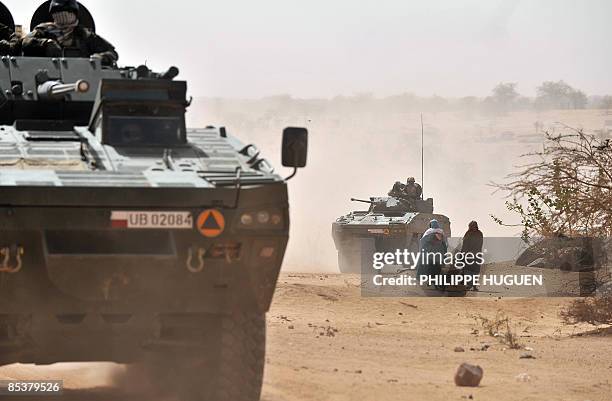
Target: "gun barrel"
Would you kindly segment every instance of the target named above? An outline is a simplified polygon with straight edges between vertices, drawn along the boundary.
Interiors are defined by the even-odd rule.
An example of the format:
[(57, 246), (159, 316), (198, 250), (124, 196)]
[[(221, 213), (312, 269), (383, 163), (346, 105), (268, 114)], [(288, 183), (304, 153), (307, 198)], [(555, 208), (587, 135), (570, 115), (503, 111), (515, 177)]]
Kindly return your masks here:
[(371, 204), (375, 203), (372, 201), (364, 200), (353, 198), (351, 198), (351, 201), (354, 202), (359, 202), (364, 203)]
[(40, 98), (45, 99), (55, 99), (62, 98), (66, 95), (72, 93), (85, 93), (89, 91), (90, 85), (86, 80), (80, 80), (75, 83), (67, 84), (60, 81), (48, 81), (43, 83), (39, 85), (37, 91)]

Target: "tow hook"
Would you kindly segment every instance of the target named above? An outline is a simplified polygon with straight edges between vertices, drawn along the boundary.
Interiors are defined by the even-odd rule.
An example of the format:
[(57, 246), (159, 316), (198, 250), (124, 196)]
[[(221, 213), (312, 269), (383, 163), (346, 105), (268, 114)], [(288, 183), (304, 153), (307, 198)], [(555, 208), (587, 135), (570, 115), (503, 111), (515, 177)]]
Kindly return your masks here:
[(229, 248), (226, 248), (225, 251), (225, 257), (227, 264), (232, 264), (233, 260), (232, 259), (231, 252)]
[(197, 257), (198, 265), (194, 266), (193, 262), (194, 256), (194, 248), (189, 248), (188, 255), (186, 262), (186, 266), (188, 271), (192, 273), (198, 273), (202, 272), (205, 266), (204, 257), (206, 253), (206, 249), (202, 248), (197, 248)]
[[(13, 274), (17, 273), (21, 270), (23, 266), (22, 261), (23, 256), (26, 252), (22, 246), (12, 246), (10, 247), (5, 247), (0, 249), (0, 255), (2, 258), (2, 264), (0, 268), (0, 273), (4, 273)], [(16, 264), (15, 266), (11, 266), (11, 256), (14, 252)]]

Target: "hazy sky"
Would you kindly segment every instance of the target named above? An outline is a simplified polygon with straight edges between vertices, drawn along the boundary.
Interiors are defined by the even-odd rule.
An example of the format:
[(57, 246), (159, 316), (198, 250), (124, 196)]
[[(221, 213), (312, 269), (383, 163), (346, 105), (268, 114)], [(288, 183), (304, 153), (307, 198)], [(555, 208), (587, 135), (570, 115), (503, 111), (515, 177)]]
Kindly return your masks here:
[[(121, 64), (136, 65), (146, 62), (155, 69), (161, 70), (173, 64), (181, 68), (181, 77), (190, 81), (190, 92), (194, 96), (254, 97), (284, 93), (302, 97), (329, 96), (367, 92), (382, 95), (410, 92), (422, 95), (461, 96), (471, 95), (484, 96), (500, 81), (518, 82), (522, 94), (533, 95), (535, 87), (543, 81), (563, 79), (590, 94), (612, 93), (612, 0), (383, 0), (369, 1), (347, 0), (197, 0), (154, 1), (150, 0), (93, 0), (82, 2), (94, 13), (99, 33), (117, 46)], [(5, 1), (18, 23), (28, 26), (32, 13), (42, 1), (20, 0)]]

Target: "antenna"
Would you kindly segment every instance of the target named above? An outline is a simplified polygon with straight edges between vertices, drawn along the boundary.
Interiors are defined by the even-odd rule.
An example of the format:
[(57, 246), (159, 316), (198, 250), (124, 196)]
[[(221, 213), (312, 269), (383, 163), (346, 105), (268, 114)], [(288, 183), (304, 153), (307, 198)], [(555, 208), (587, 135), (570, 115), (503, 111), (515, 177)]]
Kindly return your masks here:
[(421, 112), (421, 118), (422, 138), (421, 161), (421, 172), (422, 174), (421, 181), (422, 192), (421, 197), (423, 201), (425, 199), (424, 192), (424, 126), (423, 115)]

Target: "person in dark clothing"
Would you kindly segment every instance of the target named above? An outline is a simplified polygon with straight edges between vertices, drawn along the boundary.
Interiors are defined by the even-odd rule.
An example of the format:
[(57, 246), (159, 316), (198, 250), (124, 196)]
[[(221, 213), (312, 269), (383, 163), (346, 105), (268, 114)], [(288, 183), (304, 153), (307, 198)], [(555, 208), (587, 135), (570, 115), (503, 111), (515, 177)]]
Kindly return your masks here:
[(421, 185), (417, 184), (414, 177), (411, 177), (407, 179), (407, 183), (404, 187), (405, 196), (409, 199), (414, 200), (420, 199), (422, 195), (422, 189)]
[(113, 46), (108, 42), (90, 30), (79, 25), (78, 14), (79, 6), (76, 0), (51, 0), (50, 11), (54, 21), (45, 23), (39, 25), (23, 39), (22, 46), (24, 55), (35, 57), (92, 57), (101, 59), (102, 65), (113, 66), (118, 59), (118, 55)]
[[(479, 229), (477, 221), (472, 221), (469, 225), (468, 229), (463, 238), (461, 253), (476, 255), (482, 252), (483, 246), (483, 233)], [(481, 265), (476, 262), (466, 264), (464, 268), (465, 274), (480, 275)]]
[(405, 195), (405, 185), (398, 181), (394, 184), (393, 188), (389, 191), (388, 195), (392, 197), (394, 197), (398, 199), (402, 199)]
[(18, 56), (21, 52), (21, 38), (9, 27), (5, 25), (0, 23), (0, 56)]

